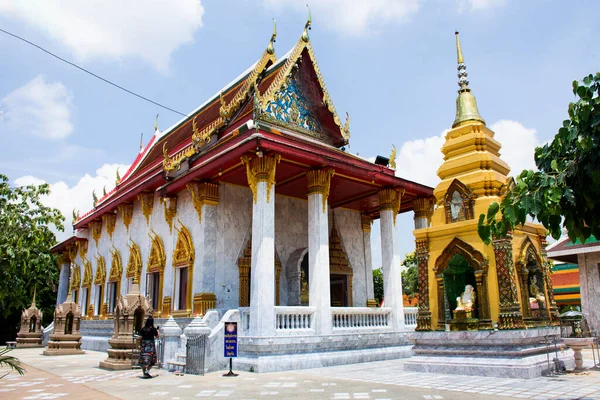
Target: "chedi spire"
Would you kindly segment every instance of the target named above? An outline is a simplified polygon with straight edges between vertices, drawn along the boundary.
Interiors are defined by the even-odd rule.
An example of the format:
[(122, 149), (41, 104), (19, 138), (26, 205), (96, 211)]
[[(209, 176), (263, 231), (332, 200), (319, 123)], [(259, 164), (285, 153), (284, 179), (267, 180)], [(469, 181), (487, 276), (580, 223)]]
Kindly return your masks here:
[(477, 121), (485, 124), (484, 120), (480, 115), (478, 111), (476, 100), (471, 91), (467, 77), (468, 76), (462, 53), (459, 36), (459, 32), (455, 32), (456, 38), (457, 55), (458, 85), (459, 85), (458, 96), (456, 102), (456, 117), (452, 127), (453, 128), (460, 126), (467, 122)]

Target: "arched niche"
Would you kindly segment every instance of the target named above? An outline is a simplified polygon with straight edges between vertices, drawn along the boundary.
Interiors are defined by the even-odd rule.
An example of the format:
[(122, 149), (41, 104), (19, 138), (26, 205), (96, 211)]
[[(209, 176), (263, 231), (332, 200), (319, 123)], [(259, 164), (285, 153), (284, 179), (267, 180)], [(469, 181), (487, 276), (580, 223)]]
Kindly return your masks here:
[(175, 279), (175, 295), (172, 303), (174, 308), (173, 316), (187, 316), (191, 315), (192, 307), (192, 294), (193, 268), (195, 256), (194, 248), (190, 231), (183, 225), (178, 230), (178, 234), (176, 244), (173, 254), (173, 264)]
[(163, 292), (164, 272), (166, 261), (166, 255), (165, 253), (162, 239), (153, 231), (151, 237), (151, 246), (147, 269), (147, 279), (146, 292), (156, 316), (160, 315), (163, 305), (162, 296), (163, 298)]
[(73, 333), (74, 318), (74, 314), (73, 313), (69, 311), (66, 315), (65, 320), (64, 334), (69, 335)]
[(473, 207), (476, 197), (466, 185), (457, 179), (455, 179), (449, 186), (444, 198), (444, 202), (446, 221), (447, 224), (473, 219), (474, 217)]
[(100, 317), (106, 317), (106, 308), (104, 304), (104, 292), (106, 280), (106, 266), (104, 257), (102, 255), (98, 255), (95, 257), (97, 265), (96, 268), (96, 272), (94, 280), (94, 285), (96, 285), (96, 293), (94, 301), (96, 304), (96, 315)]
[(549, 302), (548, 304), (547, 272), (538, 251), (528, 235), (524, 240), (521, 246), (516, 264), (517, 275), (519, 280), (521, 305), (524, 321), (529, 327), (550, 325)]
[(81, 285), (81, 267), (77, 264), (72, 264), (71, 273), (70, 283), (70, 287), (72, 294), (72, 299), (75, 303), (79, 303), (79, 292)]
[(470, 280), (473, 278), (470, 274), (474, 275), (476, 291), (476, 301), (477, 315), (480, 329), (487, 329), (491, 328), (491, 323), (489, 311), (489, 303), (487, 285), (487, 279), (488, 263), (483, 254), (461, 239), (456, 237), (448, 244), (442, 253), (435, 262), (434, 271), (437, 283), (438, 305), (438, 328), (443, 330), (448, 318), (452, 318), (452, 312), (456, 307), (451, 309), (451, 305), (464, 289), (454, 296), (455, 292), (459, 289), (452, 288), (450, 293), (446, 293), (446, 285), (451, 279), (455, 282), (458, 275), (464, 270), (464, 275), (460, 279), (465, 281), (464, 284), (472, 284)]
[(111, 267), (107, 283), (108, 312), (110, 316), (114, 314), (118, 299), (120, 295), (121, 281), (122, 276), (123, 272), (123, 268), (121, 258), (119, 251), (114, 247), (111, 251), (112, 258), (111, 263)]
[[(242, 254), (238, 259), (239, 287), (239, 307), (249, 307), (250, 305), (251, 266), (252, 250), (252, 237), (250, 237), (247, 242)], [(280, 306), (280, 280), (282, 265), (275, 248), (274, 260), (275, 278), (275, 305)]]
[(82, 316), (87, 316), (87, 318), (91, 318), (93, 314), (93, 308), (90, 302), (90, 296), (93, 274), (92, 266), (89, 260), (85, 259), (83, 263), (83, 267), (84, 273), (83, 280), (81, 286), (82, 290), (82, 294), (81, 296), (82, 300), (81, 304)]

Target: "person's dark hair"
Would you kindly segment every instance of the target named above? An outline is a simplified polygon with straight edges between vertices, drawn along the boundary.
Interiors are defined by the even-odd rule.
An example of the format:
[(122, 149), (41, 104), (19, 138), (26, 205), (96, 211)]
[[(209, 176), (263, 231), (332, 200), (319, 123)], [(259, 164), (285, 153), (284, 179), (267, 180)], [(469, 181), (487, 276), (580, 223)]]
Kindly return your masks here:
[(154, 326), (153, 316), (149, 316), (146, 321), (145, 326), (141, 329), (140, 334), (144, 335), (149, 334)]

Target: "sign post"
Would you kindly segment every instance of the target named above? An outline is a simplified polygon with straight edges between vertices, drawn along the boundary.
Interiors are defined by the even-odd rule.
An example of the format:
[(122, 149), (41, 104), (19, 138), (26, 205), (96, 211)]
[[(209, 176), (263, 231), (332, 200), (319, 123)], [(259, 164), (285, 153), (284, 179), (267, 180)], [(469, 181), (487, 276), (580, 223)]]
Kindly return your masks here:
[(224, 357), (229, 358), (229, 372), (222, 376), (229, 377), (234, 377), (239, 375), (232, 372), (232, 361), (233, 357), (237, 357), (237, 337), (238, 331), (237, 326), (237, 322), (225, 322), (224, 333)]

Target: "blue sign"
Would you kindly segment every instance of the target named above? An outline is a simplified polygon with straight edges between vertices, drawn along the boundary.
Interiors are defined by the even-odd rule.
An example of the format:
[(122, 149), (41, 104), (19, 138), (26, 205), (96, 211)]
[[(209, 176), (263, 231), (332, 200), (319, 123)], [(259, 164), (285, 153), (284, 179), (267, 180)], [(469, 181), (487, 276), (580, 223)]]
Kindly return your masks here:
[(237, 357), (237, 334), (238, 336), (237, 322), (225, 322), (224, 343), (224, 357), (229, 358), (233, 357)]

